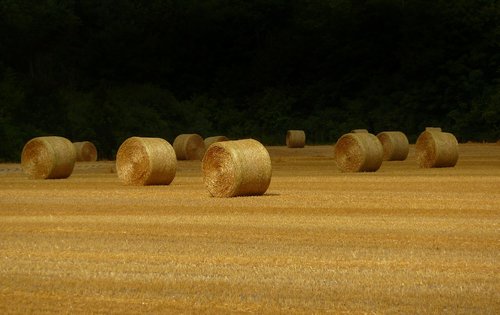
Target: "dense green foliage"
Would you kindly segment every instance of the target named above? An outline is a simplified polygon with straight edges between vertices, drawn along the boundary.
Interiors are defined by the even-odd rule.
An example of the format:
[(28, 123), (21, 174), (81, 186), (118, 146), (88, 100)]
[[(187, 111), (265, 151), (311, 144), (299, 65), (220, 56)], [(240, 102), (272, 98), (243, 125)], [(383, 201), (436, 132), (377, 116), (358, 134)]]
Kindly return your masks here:
[(283, 143), (286, 129), (306, 129), (309, 143), (333, 143), (339, 135), (353, 128), (367, 128), (375, 132), (396, 129), (405, 131), (413, 141), (424, 126), (436, 125), (455, 133), (462, 140), (497, 140), (500, 136), (500, 1), (492, 0), (227, 0), (0, 0), (0, 160), (18, 160), (23, 144), (31, 137), (50, 134), (63, 135), (74, 141), (89, 140), (95, 143), (103, 156), (112, 158), (123, 139), (134, 135), (162, 137), (170, 141), (179, 133), (197, 132), (203, 136), (223, 134), (232, 138), (255, 137), (268, 144)]

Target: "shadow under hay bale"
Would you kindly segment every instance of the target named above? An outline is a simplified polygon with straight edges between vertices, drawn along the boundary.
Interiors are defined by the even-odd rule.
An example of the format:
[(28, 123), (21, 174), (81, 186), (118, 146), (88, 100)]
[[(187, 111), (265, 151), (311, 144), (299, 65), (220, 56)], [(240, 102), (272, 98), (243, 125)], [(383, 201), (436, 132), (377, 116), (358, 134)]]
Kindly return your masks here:
[(116, 163), (116, 169), (118, 176), (122, 182), (128, 185), (169, 185), (175, 177), (177, 165), (177, 159), (173, 148), (165, 139), (157, 138), (131, 137), (124, 141), (117, 152)]
[(21, 166), (24, 172), (32, 179), (60, 179), (69, 177), (73, 171), (76, 159), (76, 152), (72, 142), (64, 137), (53, 136), (34, 138), (27, 142), (22, 150), (21, 159)]
[(211, 195), (215, 197), (229, 197), (251, 195), (261, 195), (266, 192), (270, 184), (272, 172), (271, 160), (267, 149), (258, 141), (251, 139), (238, 140), (214, 143), (207, 151), (203, 159), (202, 164), (203, 177), (204, 183)]
[(203, 139), (200, 135), (196, 134), (181, 134), (176, 137), (174, 141), (173, 146), (176, 156), (178, 160), (201, 160), (205, 152), (205, 144)]
[(458, 149), (458, 142), (456, 138), (453, 134), (439, 131), (423, 131), (417, 139), (415, 150), (416, 150), (416, 159), (419, 167), (423, 168), (452, 167), (456, 165), (459, 156)]
[(97, 161), (97, 150), (94, 144), (88, 141), (84, 141), (80, 142), (74, 142), (73, 144), (75, 148), (76, 154), (76, 161), (88, 161), (93, 162)]
[(211, 136), (213, 137), (208, 137), (204, 139), (205, 149), (209, 149), (207, 148), (212, 144), (216, 142), (228, 141), (229, 139), (225, 136)]
[(383, 156), (383, 147), (379, 140), (375, 135), (368, 133), (349, 133), (340, 137), (335, 146), (335, 160), (339, 169), (344, 172), (370, 172), (378, 170), (382, 164)]
[(286, 144), (288, 148), (302, 148), (305, 146), (306, 140), (306, 136), (304, 131), (302, 130), (288, 130), (286, 136)]
[(409, 143), (408, 139), (404, 133), (399, 131), (386, 131), (378, 134), (377, 137), (381, 143), (384, 151), (383, 160), (388, 161), (401, 161), (406, 159), (408, 155), (409, 151)]

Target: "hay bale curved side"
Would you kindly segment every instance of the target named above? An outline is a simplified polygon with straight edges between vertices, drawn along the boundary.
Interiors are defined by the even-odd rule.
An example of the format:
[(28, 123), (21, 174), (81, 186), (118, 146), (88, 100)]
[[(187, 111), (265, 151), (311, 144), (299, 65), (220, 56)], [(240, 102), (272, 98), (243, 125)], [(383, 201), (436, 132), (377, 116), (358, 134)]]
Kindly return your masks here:
[(446, 167), (452, 167), (456, 165), (459, 156), (458, 149), (458, 142), (456, 138), (453, 134), (439, 131), (425, 131), (421, 133), (416, 142), (416, 159), (419, 167), (423, 168)]
[(208, 137), (204, 139), (205, 149), (209, 149), (207, 148), (212, 144), (216, 142), (228, 141), (229, 139), (225, 136), (211, 136), (213, 137)]
[(354, 129), (350, 132), (353, 133), (368, 133), (370, 132), (366, 129)]
[(205, 152), (205, 144), (203, 139), (200, 135), (196, 134), (181, 134), (176, 137), (173, 143), (173, 147), (176, 154), (177, 160), (201, 160)]
[(306, 136), (304, 131), (302, 130), (288, 130), (286, 136), (286, 144), (288, 148), (302, 148), (305, 146), (306, 140)]
[(399, 131), (387, 131), (383, 132), (380, 132), (377, 136), (382, 145), (384, 154), (383, 156), (383, 160), (388, 161), (402, 161), (406, 159), (408, 155), (409, 151), (409, 143), (408, 139), (404, 133)]
[(437, 131), (441, 132), (442, 131), (441, 127), (427, 127), (426, 126), (425, 131)]
[(383, 147), (379, 140), (375, 135), (368, 133), (348, 133), (339, 138), (335, 146), (334, 153), (337, 166), (342, 172), (369, 172), (378, 170), (382, 164), (383, 156)]
[(174, 178), (176, 173), (177, 163), (176, 156), (173, 148), (166, 140), (159, 138), (131, 137), (124, 141), (121, 145), (117, 153), (116, 162), (116, 168), (118, 176), (122, 182), (128, 185), (167, 185), (171, 183)]
[(266, 192), (270, 184), (272, 173), (271, 159), (267, 150), (260, 142), (252, 139), (239, 140), (222, 142), (218, 142), (211, 145), (207, 151), (203, 159), (202, 164), (203, 177), (204, 183), (211, 195), (217, 197), (229, 197), (251, 195), (261, 195)]
[(22, 150), (21, 159), (21, 166), (24, 172), (32, 179), (60, 179), (69, 177), (73, 170), (76, 159), (76, 151), (71, 141), (63, 137), (55, 136), (48, 136), (34, 138), (27, 142)]
[(75, 148), (76, 154), (76, 161), (86, 161), (95, 162), (97, 159), (97, 150), (94, 144), (88, 141), (84, 141), (80, 142), (74, 142), (73, 144)]

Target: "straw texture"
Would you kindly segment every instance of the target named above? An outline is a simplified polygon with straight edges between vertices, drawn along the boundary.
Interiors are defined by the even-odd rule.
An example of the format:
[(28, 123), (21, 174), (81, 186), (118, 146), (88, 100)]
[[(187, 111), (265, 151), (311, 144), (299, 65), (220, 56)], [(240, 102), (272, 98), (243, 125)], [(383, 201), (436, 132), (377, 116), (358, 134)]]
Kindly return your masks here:
[(24, 172), (32, 179), (57, 179), (66, 178), (70, 176), (73, 170), (76, 158), (76, 153), (72, 142), (65, 138), (57, 136), (47, 136), (34, 138), (27, 142), (22, 150), (21, 159), (21, 165)]
[(409, 151), (409, 143), (408, 139), (404, 133), (399, 131), (386, 131), (378, 134), (377, 137), (382, 144), (384, 153), (383, 160), (388, 161), (401, 161), (406, 159), (408, 155)]
[(202, 162), (202, 168), (205, 185), (212, 196), (219, 197), (229, 197), (249, 195), (261, 195), (266, 192), (270, 184), (272, 172), (271, 160), (267, 149), (258, 141), (251, 139), (245, 139), (235, 141), (217, 142), (210, 146), (205, 155)]
[(205, 144), (203, 139), (200, 135), (196, 134), (181, 134), (175, 138), (173, 145), (177, 159), (180, 160), (202, 160), (205, 150)]
[(288, 130), (286, 136), (286, 144), (288, 148), (302, 148), (305, 146), (306, 138), (305, 132), (302, 130)]
[(205, 149), (209, 149), (207, 148), (212, 144), (216, 142), (228, 141), (229, 139), (225, 136), (211, 136), (213, 137), (208, 137), (204, 139)]
[(344, 172), (366, 172), (375, 171), (380, 168), (383, 158), (383, 146), (375, 135), (368, 133), (349, 133), (340, 137), (335, 146), (335, 159), (339, 169)]
[(370, 132), (366, 129), (354, 129), (350, 132), (353, 133), (368, 133)]
[(416, 157), (418, 165), (422, 168), (447, 167), (452, 167), (456, 165), (459, 156), (458, 149), (458, 142), (454, 134), (437, 131), (423, 131), (418, 138), (416, 144)]
[(118, 176), (122, 182), (128, 185), (167, 185), (171, 183), (175, 176), (176, 172), (177, 162), (174, 150), (170, 144), (165, 139), (157, 138), (131, 137), (123, 142), (118, 151), (116, 159), (116, 167)]
[(73, 144), (75, 148), (76, 154), (76, 161), (89, 161), (93, 162), (97, 160), (97, 150), (94, 144), (88, 141), (85, 141), (81, 142), (74, 142)]

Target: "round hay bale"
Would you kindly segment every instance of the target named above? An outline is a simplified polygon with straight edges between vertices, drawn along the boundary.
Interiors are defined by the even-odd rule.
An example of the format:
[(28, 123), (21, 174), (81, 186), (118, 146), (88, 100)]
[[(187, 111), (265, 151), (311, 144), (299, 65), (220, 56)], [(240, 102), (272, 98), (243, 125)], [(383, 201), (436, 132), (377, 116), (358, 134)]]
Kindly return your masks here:
[(439, 127), (427, 127), (426, 126), (425, 131), (437, 131), (441, 132), (443, 130)]
[(455, 166), (458, 160), (458, 142), (456, 138), (453, 134), (439, 131), (424, 131), (419, 136), (416, 143), (416, 157), (418, 165), (422, 168), (447, 167), (451, 167)]
[(213, 137), (208, 137), (204, 139), (205, 149), (209, 149), (207, 148), (212, 144), (216, 142), (228, 141), (229, 139), (225, 136), (211, 136)]
[(272, 172), (271, 160), (267, 149), (258, 141), (251, 139), (229, 141), (213, 143), (207, 151), (202, 161), (202, 168), (205, 185), (212, 196), (217, 197), (229, 197), (249, 195), (261, 195), (265, 193), (270, 184)]
[(368, 133), (370, 132), (366, 129), (354, 129), (350, 132), (353, 133)]
[(116, 169), (118, 176), (122, 182), (128, 185), (169, 185), (175, 177), (177, 164), (176, 156), (173, 148), (166, 140), (159, 138), (131, 137), (124, 141), (119, 148), (116, 158)]
[(288, 148), (302, 148), (305, 146), (306, 138), (305, 132), (302, 130), (288, 130), (286, 136), (286, 144)]
[(200, 135), (196, 134), (181, 134), (175, 138), (173, 145), (176, 154), (177, 160), (202, 160), (205, 150), (205, 144), (203, 139)]
[(386, 131), (378, 134), (377, 137), (381, 143), (383, 148), (384, 155), (383, 156), (383, 160), (388, 161), (402, 161), (406, 159), (408, 155), (409, 151), (409, 143), (408, 139), (404, 133), (399, 131)]
[(66, 178), (70, 176), (73, 170), (76, 159), (76, 151), (71, 141), (63, 137), (55, 136), (49, 136), (34, 138), (27, 142), (22, 150), (21, 159), (21, 166), (24, 172), (32, 179), (57, 179)]
[(339, 138), (335, 146), (335, 159), (339, 169), (344, 172), (366, 172), (375, 171), (379, 169), (382, 163), (383, 157), (383, 147), (379, 140), (375, 135), (368, 133), (348, 133)]
[(73, 144), (75, 148), (76, 154), (76, 161), (86, 161), (95, 162), (97, 159), (97, 150), (93, 143), (92, 143), (88, 141), (84, 141), (82, 142), (74, 142)]

